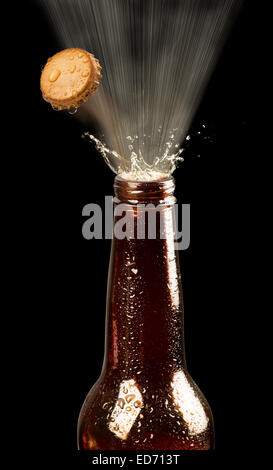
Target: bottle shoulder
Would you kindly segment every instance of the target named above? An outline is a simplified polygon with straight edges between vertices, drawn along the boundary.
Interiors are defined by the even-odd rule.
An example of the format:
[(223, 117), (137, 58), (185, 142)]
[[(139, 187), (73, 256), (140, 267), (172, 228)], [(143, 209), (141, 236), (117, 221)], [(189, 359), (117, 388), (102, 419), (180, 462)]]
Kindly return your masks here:
[[(144, 377), (124, 378), (117, 372), (106, 374), (99, 379), (89, 392), (82, 409), (79, 420), (79, 448), (96, 448), (119, 449), (157, 448), (153, 446), (165, 446), (167, 450), (172, 448), (176, 449), (183, 448), (212, 448), (213, 434), (213, 421), (211, 411), (205, 398), (197, 386), (186, 371), (178, 370), (169, 380), (163, 379), (156, 384), (149, 379)], [(101, 447), (101, 445), (109, 445), (112, 447)], [(156, 447), (161, 450), (165, 447)]]

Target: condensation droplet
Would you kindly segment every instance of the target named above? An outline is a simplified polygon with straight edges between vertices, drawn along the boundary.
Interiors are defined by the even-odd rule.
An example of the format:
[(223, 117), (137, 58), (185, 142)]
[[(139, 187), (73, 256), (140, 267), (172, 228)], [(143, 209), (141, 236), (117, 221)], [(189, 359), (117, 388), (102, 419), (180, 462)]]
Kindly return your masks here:
[(74, 73), (76, 69), (76, 65), (73, 65), (69, 70), (70, 73)]
[(74, 56), (72, 55), (68, 58), (71, 60), (75, 59), (74, 58)]
[(88, 77), (89, 73), (88, 71), (83, 71), (81, 74), (82, 77)]
[(131, 411), (131, 407), (129, 406), (127, 406), (126, 409), (126, 411)]
[(78, 56), (78, 58), (81, 58), (85, 55), (83, 53), (79, 53)]
[(108, 407), (109, 403), (107, 402), (105, 402), (102, 407), (104, 409), (106, 409)]
[(87, 63), (89, 60), (89, 59), (85, 57), (83, 60), (83, 63)]
[(126, 394), (128, 393), (128, 391), (127, 387), (124, 386), (123, 389), (123, 393)]
[(51, 82), (55, 82), (57, 80), (61, 73), (60, 70), (56, 69), (52, 71), (49, 77), (49, 81)]
[(77, 91), (75, 90), (72, 91), (72, 95), (74, 98), (77, 94)]
[(127, 395), (126, 398), (127, 403), (131, 403), (129, 402), (132, 401), (135, 397), (135, 395), (133, 394), (129, 394), (131, 395)]
[(123, 398), (119, 398), (117, 403), (120, 408), (123, 409), (125, 402)]
[(141, 406), (141, 402), (138, 400), (136, 400), (134, 404), (135, 408), (139, 408)]

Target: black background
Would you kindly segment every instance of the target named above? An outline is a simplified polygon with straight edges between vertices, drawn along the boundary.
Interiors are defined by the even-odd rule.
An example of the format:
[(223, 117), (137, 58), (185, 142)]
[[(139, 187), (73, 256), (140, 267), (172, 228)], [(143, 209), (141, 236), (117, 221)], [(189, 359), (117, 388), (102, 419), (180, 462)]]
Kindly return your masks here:
[[(25, 65), (24, 88), (26, 100), (14, 114), (14, 141), (19, 149), (12, 157), (20, 185), (19, 195), (22, 262), (18, 263), (16, 273), (23, 286), (19, 296), (24, 308), (18, 312), (18, 328), (23, 335), (22, 364), (20, 382), (28, 397), (27, 416), (38, 450), (57, 451), (70, 455), (76, 448), (76, 430), (77, 418), (84, 398), (100, 372), (103, 358), (105, 305), (110, 240), (84, 240), (81, 233), (83, 205), (90, 203), (103, 204), (105, 195), (112, 195), (114, 175), (91, 145), (80, 138), (86, 128), (73, 116), (55, 111), (42, 99), (39, 87), (40, 70), (48, 58), (59, 50), (60, 46), (37, 2), (26, 1), (17, 15), (21, 17), (20, 49), (22, 61)], [(254, 61), (257, 44), (253, 30), (258, 31), (255, 2), (246, 1), (233, 29), (190, 129), (193, 135), (206, 121), (209, 134), (213, 136), (213, 144), (196, 137), (185, 157), (185, 161), (174, 173), (178, 202), (191, 203), (191, 245), (187, 251), (180, 253), (185, 305), (185, 335), (188, 369), (210, 403), (215, 418), (217, 455), (229, 455), (248, 440), (248, 432), (242, 433), (248, 414), (247, 370), (246, 365), (249, 361), (248, 327), (252, 320), (244, 302), (251, 294), (244, 284), (251, 226), (249, 205), (255, 206), (255, 196), (249, 197), (249, 173), (255, 161), (252, 125), (257, 97), (254, 92), (258, 74)]]

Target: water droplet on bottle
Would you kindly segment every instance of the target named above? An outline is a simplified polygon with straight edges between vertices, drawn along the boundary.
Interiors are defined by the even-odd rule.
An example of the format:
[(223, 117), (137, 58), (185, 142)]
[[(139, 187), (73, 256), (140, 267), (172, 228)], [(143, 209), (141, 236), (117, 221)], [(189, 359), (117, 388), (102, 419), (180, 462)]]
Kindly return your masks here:
[(134, 404), (135, 408), (139, 408), (141, 406), (141, 402), (138, 400), (136, 400)]
[(112, 428), (116, 431), (120, 430), (119, 429), (119, 425), (118, 424), (114, 424), (116, 425)]
[(55, 82), (57, 80), (61, 73), (60, 70), (56, 69), (52, 71), (49, 77), (49, 81), (51, 82)]
[(123, 393), (126, 394), (128, 393), (128, 391), (127, 387), (124, 386), (123, 389)]
[(127, 395), (126, 398), (127, 403), (131, 403), (129, 402), (132, 401), (135, 397), (135, 395), (133, 394), (129, 394), (131, 395)]
[(104, 409), (106, 409), (108, 406), (109, 405), (108, 402), (105, 402), (102, 407)]
[(117, 403), (120, 408), (123, 409), (125, 402), (123, 398), (119, 398)]
[(129, 411), (127, 412), (131, 411), (131, 407), (129, 406), (127, 406), (126, 409), (126, 411)]

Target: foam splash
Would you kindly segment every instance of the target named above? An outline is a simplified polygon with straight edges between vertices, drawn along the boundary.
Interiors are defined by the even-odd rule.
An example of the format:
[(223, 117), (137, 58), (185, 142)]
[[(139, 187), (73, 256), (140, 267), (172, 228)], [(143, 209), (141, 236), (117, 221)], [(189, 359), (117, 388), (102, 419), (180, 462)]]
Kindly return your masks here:
[[(149, 140), (151, 137), (144, 134), (141, 143), (138, 135), (131, 136), (127, 136), (128, 148), (130, 152), (130, 159), (124, 158), (115, 150), (111, 150), (100, 140), (89, 132), (85, 132), (83, 136), (90, 139), (90, 141), (94, 143), (96, 148), (103, 157), (108, 166), (123, 179), (134, 181), (156, 181), (170, 176), (177, 166), (179, 162), (183, 162), (184, 158), (180, 155), (184, 152), (184, 148), (179, 148), (179, 144), (174, 143), (177, 129), (173, 129), (170, 133), (168, 141), (164, 145), (162, 156), (156, 156), (151, 164), (149, 165), (143, 156), (143, 150), (145, 153), (145, 144), (149, 146)], [(157, 132), (161, 133), (161, 127), (159, 127)], [(175, 150), (174, 154), (172, 151), (173, 147)]]

